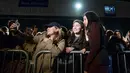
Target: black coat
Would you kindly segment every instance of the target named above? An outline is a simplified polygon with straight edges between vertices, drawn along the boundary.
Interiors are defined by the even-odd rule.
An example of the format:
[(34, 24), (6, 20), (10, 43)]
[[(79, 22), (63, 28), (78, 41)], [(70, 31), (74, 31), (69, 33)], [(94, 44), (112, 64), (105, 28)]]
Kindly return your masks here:
[[(17, 47), (15, 46), (21, 46), (22, 48), (22, 44), (23, 46), (25, 39), (24, 41), (24, 36), (21, 35), (23, 34), (17, 31), (10, 31), (10, 33), (6, 38), (7, 42), (6, 43), (6, 47), (4, 48), (9, 48), (13, 49)], [(13, 34), (14, 34), (14, 35), (13, 36)]]
[(88, 47), (88, 42), (86, 40), (84, 36), (77, 37), (77, 39), (73, 34), (69, 37), (67, 46), (69, 47), (73, 47), (75, 51), (76, 50), (79, 51), (83, 49), (83, 48), (87, 49)]

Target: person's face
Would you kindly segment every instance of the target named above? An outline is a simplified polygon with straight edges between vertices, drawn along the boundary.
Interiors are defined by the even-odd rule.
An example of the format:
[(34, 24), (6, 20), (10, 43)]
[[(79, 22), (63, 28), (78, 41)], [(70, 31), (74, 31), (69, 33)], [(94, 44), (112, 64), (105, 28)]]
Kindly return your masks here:
[(76, 34), (80, 33), (81, 29), (82, 29), (81, 25), (77, 22), (75, 22), (74, 24), (73, 22), (72, 32), (73, 30), (74, 34)]
[(116, 32), (116, 36), (121, 39), (121, 35), (120, 32)]
[(13, 29), (17, 27), (17, 24), (13, 23), (10, 27), (10, 29)]
[(83, 19), (84, 26), (87, 27), (88, 23), (88, 20), (86, 16), (84, 16)]
[(57, 33), (59, 28), (54, 26), (50, 27), (48, 27), (47, 30), (47, 35), (52, 36), (50, 35), (55, 35), (55, 33)]

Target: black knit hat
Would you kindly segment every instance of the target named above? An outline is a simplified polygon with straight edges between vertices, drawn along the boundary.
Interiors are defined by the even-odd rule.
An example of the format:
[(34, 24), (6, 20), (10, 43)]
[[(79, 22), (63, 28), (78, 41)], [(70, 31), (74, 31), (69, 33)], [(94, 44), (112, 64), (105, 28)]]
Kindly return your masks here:
[(88, 21), (95, 22), (99, 21), (101, 19), (99, 17), (95, 12), (91, 11), (86, 11), (88, 12), (84, 13), (84, 16), (86, 16), (88, 20)]

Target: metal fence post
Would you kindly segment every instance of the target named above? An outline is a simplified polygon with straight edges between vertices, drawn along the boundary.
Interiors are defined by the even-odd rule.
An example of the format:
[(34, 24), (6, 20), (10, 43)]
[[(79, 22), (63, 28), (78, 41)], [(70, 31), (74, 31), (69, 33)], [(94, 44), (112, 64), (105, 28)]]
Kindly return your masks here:
[(82, 54), (80, 54), (80, 73), (82, 73), (82, 63), (83, 65), (82, 60)]
[(59, 58), (57, 58), (57, 73), (59, 73), (59, 69), (58, 71), (59, 67)]
[(75, 69), (74, 66), (74, 52), (73, 55), (73, 73), (75, 72), (74, 69)]
[(127, 69), (126, 62), (126, 57), (124, 52), (123, 55), (124, 61), (125, 73), (127, 73)]
[(119, 53), (115, 54), (117, 55), (117, 61), (118, 69), (118, 73), (120, 73), (120, 69), (119, 58)]

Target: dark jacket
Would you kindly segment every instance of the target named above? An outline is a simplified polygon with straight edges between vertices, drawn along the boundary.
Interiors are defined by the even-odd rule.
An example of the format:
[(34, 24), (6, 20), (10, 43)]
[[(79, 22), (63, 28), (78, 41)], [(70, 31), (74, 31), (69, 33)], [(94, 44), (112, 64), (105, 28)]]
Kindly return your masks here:
[(17, 47), (15, 46), (21, 46), (22, 47), (24, 43), (24, 40), (25, 42), (23, 35), (22, 37), (22, 33), (16, 30), (10, 30), (10, 33), (7, 37), (8, 41), (7, 39), (8, 42), (5, 44), (8, 45), (4, 48), (9, 48), (13, 49)]
[(88, 47), (88, 43), (85, 39), (84, 35), (82, 35), (79, 37), (75, 37), (73, 33), (71, 33), (73, 34), (69, 37), (67, 46), (69, 47), (73, 47), (75, 51), (76, 50), (79, 51), (83, 49), (83, 48), (87, 49)]
[(89, 73), (107, 73), (108, 72), (107, 68), (108, 64), (108, 54), (105, 48), (105, 47), (102, 46), (106, 44), (104, 44), (105, 42), (104, 36), (105, 37), (103, 33), (104, 33), (103, 29), (101, 25), (95, 22), (91, 22), (93, 23), (89, 26), (89, 34), (88, 32), (89, 42), (90, 52), (87, 57), (85, 64), (85, 71), (87, 71)]
[[(69, 37), (67, 46), (69, 47), (73, 47), (74, 48), (73, 51), (79, 51), (85, 48), (86, 50), (88, 47), (88, 43), (85, 38), (84, 35), (82, 35), (79, 37), (75, 37), (73, 33), (71, 33), (73, 34)], [(74, 65), (75, 65), (74, 69), (74, 73), (80, 73), (80, 68), (81, 70), (80, 65), (81, 67), (80, 62), (81, 57), (80, 59), (80, 54), (74, 54)], [(73, 73), (73, 67), (72, 69), (73, 64), (72, 66), (73, 61), (72, 57), (73, 59), (73, 55), (72, 54), (68, 54), (66, 56), (68, 64), (69, 63), (67, 67), (67, 73)], [(84, 58), (82, 58), (82, 61), (84, 61)], [(83, 57), (84, 57), (84, 56), (83, 55)], [(83, 65), (84, 65), (84, 64), (83, 63)]]
[[(112, 53), (112, 52), (116, 52), (123, 51), (123, 49), (125, 50), (126, 48), (126, 44), (123, 40), (116, 37), (117, 36), (112, 36), (108, 43), (108, 45), (107, 50)], [(122, 44), (122, 47), (125, 47), (123, 48), (122, 50), (120, 44)]]

